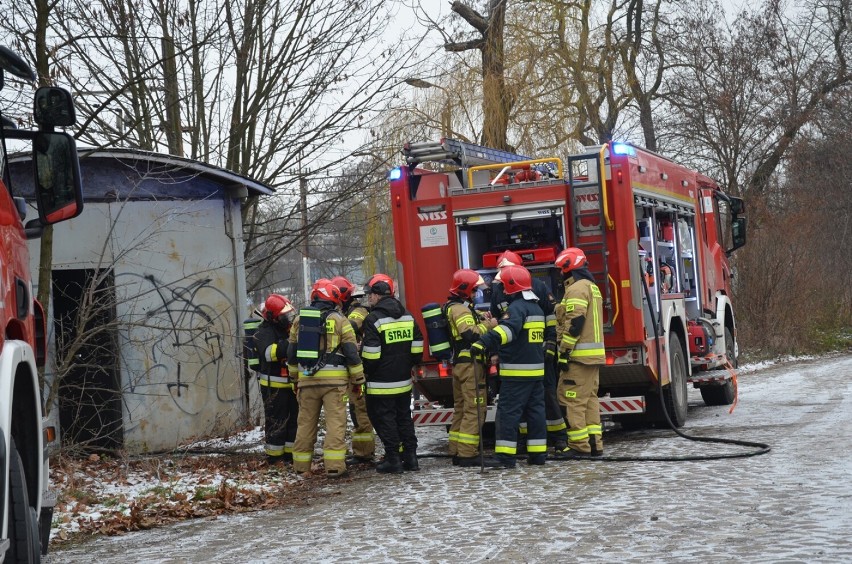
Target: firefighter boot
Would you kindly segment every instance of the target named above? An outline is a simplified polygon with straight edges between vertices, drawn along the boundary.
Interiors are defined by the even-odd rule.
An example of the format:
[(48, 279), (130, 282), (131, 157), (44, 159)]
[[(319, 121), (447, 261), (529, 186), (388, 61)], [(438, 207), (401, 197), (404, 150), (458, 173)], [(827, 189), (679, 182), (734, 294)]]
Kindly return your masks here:
[(403, 451), (402, 456), (402, 466), (403, 470), (408, 471), (419, 471), (420, 468), (416, 452)]
[(603, 455), (603, 450), (598, 447), (597, 435), (589, 435), (589, 442), (591, 449), (591, 456), (595, 456), (595, 457)]
[(376, 466), (376, 471), (380, 473), (391, 473), (396, 474), (403, 473), (403, 469), (398, 453), (386, 453), (384, 460)]

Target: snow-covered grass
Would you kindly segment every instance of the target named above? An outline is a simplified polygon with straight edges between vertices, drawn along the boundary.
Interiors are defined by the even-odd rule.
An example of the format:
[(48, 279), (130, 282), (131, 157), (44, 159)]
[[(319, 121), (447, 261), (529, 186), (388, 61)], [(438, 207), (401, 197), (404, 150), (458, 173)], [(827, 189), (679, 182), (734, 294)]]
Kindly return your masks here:
[(194, 442), (170, 454), (138, 458), (115, 458), (93, 455), (83, 459), (60, 456), (52, 461), (51, 483), (58, 496), (51, 533), (52, 542), (61, 542), (80, 534), (115, 534), (131, 530), (150, 528), (169, 521), (277, 506), (280, 491), (302, 480), (286, 467), (266, 467), (262, 446), (263, 430), (257, 427), (226, 438)]

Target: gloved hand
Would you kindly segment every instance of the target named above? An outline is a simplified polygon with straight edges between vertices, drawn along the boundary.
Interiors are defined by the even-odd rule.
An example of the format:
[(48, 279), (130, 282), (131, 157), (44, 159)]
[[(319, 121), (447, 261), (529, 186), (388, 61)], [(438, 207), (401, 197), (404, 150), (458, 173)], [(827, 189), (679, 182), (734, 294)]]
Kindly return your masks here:
[(570, 357), (571, 351), (571, 349), (566, 349), (559, 354), (559, 365), (563, 366), (567, 366)]
[(481, 341), (477, 341), (471, 345), (470, 350), (471, 357), (475, 360), (483, 360), (486, 355), (486, 347)]
[(357, 398), (358, 398), (362, 397), (364, 384), (352, 384), (351, 387), (351, 391), (353, 395)]
[(555, 357), (557, 353), (557, 344), (553, 341), (547, 341), (544, 345), (544, 350), (546, 359), (551, 359)]

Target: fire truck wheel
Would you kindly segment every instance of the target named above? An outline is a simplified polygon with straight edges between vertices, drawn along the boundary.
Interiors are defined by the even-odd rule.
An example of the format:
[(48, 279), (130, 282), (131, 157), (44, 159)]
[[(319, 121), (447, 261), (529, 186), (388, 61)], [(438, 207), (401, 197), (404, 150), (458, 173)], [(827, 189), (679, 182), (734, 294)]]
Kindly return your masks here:
[[(735, 392), (734, 384), (732, 379), (728, 379), (721, 385), (709, 385), (701, 386), (700, 390), (704, 403), (708, 406), (712, 406), (729, 405), (733, 403), (735, 396)], [(733, 334), (730, 328), (726, 327), (725, 330), (726, 356), (734, 367), (738, 366), (735, 350)]]
[(27, 562), (25, 563), (41, 562), (41, 552), (38, 546), (39, 539), (37, 522), (34, 509), (30, 507), (25, 474), (23, 464), (13, 439), (12, 438), (9, 456), (10, 521), (8, 531), (10, 545), (7, 555), (12, 562), (18, 563)]
[(688, 402), (687, 397), (687, 370), (686, 359), (680, 339), (677, 334), (671, 333), (669, 342), (670, 356), (670, 372), (671, 382), (663, 391), (665, 407), (675, 427), (681, 427), (686, 423)]

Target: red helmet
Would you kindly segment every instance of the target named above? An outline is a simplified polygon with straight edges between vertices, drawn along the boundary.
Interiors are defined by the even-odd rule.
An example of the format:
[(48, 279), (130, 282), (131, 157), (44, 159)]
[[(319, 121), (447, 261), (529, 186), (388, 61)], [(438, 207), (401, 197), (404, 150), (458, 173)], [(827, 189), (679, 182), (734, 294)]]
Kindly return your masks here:
[(341, 292), (339, 288), (329, 280), (322, 277), (315, 282), (312, 288), (310, 297), (311, 301), (320, 300), (331, 302), (338, 305), (342, 303)]
[(501, 270), (501, 280), (503, 284), (505, 294), (509, 295), (531, 289), (532, 285), (532, 281), (531, 276), (528, 270), (522, 266), (514, 265), (509, 265)]
[(373, 275), (366, 284), (365, 288), (365, 292), (380, 295), (385, 295), (392, 296), (394, 293), (394, 284), (392, 279), (388, 276), (384, 274), (379, 273)]
[(449, 290), (450, 293), (464, 298), (470, 298), (476, 288), (485, 284), (483, 279), (476, 271), (469, 269), (460, 269), (455, 272), (453, 276), (451, 288)]
[(577, 248), (572, 247), (564, 250), (558, 255), (555, 261), (555, 265), (562, 270), (563, 273), (567, 273), (577, 268), (585, 267), (587, 263), (587, 258), (582, 250)]
[(519, 266), (523, 264), (522, 258), (516, 253), (510, 250), (506, 250), (497, 257), (497, 267), (500, 268), (511, 265), (517, 265)]
[(349, 281), (346, 277), (342, 276), (338, 276), (331, 279), (331, 282), (338, 287), (341, 295), (341, 301), (344, 303), (349, 301), (353, 296), (353, 291), (355, 288), (351, 281)]
[(286, 316), (294, 312), (294, 309), (290, 301), (285, 297), (279, 294), (270, 294), (267, 298), (264, 304), (264, 311), (263, 315), (265, 319), (272, 321), (276, 320), (281, 316)]

